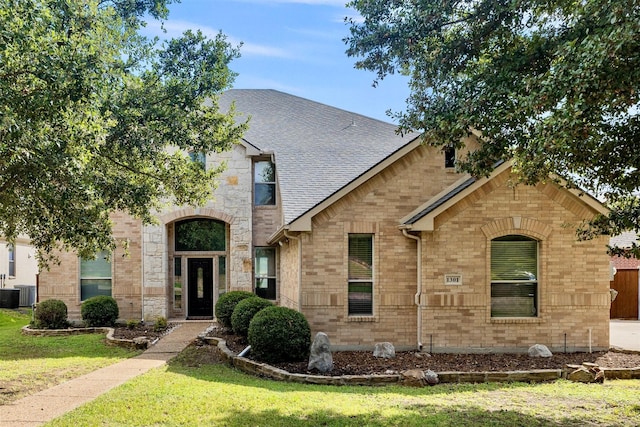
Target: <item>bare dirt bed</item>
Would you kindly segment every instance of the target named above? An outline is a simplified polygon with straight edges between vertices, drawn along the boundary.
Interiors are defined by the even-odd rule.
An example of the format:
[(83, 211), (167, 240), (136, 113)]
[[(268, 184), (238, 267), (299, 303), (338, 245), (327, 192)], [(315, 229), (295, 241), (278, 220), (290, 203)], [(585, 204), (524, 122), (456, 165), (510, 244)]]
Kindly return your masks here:
[(131, 327), (120, 325), (114, 326), (114, 333), (113, 337), (117, 339), (126, 339), (131, 340), (138, 337), (146, 337), (151, 341), (157, 338), (160, 338), (168, 333), (176, 325), (171, 323), (167, 325), (167, 329), (161, 330), (154, 330), (154, 323), (148, 323), (146, 324), (137, 324)]
[[(591, 362), (605, 368), (631, 368), (640, 366), (640, 354), (631, 354), (616, 352), (570, 353), (557, 353), (549, 358), (531, 358), (525, 354), (435, 354), (421, 353), (414, 351), (396, 352), (396, 357), (392, 359), (375, 358), (372, 351), (337, 351), (332, 353), (334, 369), (326, 375), (336, 376), (345, 375), (362, 375), (395, 373), (410, 369), (430, 369), (436, 372), (456, 371), (461, 372), (485, 372), (524, 371), (542, 369), (563, 369), (568, 364), (581, 364), (585, 362)], [(248, 345), (245, 340), (222, 328), (217, 328), (208, 335), (225, 339), (229, 349), (237, 354)], [(274, 366), (292, 373), (301, 373), (320, 374), (316, 371), (307, 371), (307, 361), (272, 364)]]

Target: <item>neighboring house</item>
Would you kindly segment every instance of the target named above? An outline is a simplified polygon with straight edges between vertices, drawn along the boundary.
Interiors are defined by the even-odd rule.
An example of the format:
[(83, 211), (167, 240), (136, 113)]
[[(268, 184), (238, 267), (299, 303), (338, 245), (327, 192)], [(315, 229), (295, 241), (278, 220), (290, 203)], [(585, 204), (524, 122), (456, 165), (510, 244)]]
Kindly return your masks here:
[[(14, 243), (8, 243), (4, 238), (0, 238), (0, 288), (20, 288), (25, 286), (29, 287), (27, 298), (21, 302), (27, 301), (31, 303), (35, 302), (35, 289), (37, 281), (38, 269), (38, 264), (36, 256), (36, 251), (31, 245), (29, 239), (22, 237), (18, 237)], [(22, 305), (30, 305), (26, 303)]]
[(523, 351), (539, 342), (557, 351), (609, 349), (609, 264), (605, 237), (585, 242), (575, 241), (575, 226), (605, 210), (595, 199), (554, 185), (551, 181), (534, 186), (513, 185), (510, 163), (501, 164), (488, 178), (476, 179), (455, 172), (455, 152), (422, 145), (418, 135), (399, 136), (394, 125), (272, 90), (231, 90), (222, 97), (223, 109), (235, 100), (237, 110), (252, 118), (242, 143), (215, 158), (207, 157), (206, 163), (228, 162), (214, 200), (201, 208), (175, 208), (159, 213), (159, 226), (145, 226), (123, 215), (114, 215), (114, 236), (129, 243), (129, 256), (103, 254), (96, 260), (81, 260), (72, 253), (60, 254), (62, 263), (41, 274), (41, 298), (60, 298), (68, 304), (70, 317), (78, 319), (81, 301), (95, 294), (110, 294), (118, 301), (121, 318), (211, 318), (218, 295), (230, 290), (250, 290), (281, 305), (301, 311), (309, 321), (313, 332), (326, 331), (335, 349), (371, 349), (376, 342), (390, 341), (398, 348), (440, 352), (499, 352)]
[[(610, 317), (618, 319), (640, 319), (639, 301), (640, 285), (640, 260), (634, 257), (630, 258), (615, 256), (610, 259), (615, 273), (610, 285), (618, 293), (611, 306)], [(638, 235), (633, 232), (624, 232), (619, 235), (611, 237), (610, 242), (611, 246), (623, 248), (630, 248), (633, 242), (638, 242)]]

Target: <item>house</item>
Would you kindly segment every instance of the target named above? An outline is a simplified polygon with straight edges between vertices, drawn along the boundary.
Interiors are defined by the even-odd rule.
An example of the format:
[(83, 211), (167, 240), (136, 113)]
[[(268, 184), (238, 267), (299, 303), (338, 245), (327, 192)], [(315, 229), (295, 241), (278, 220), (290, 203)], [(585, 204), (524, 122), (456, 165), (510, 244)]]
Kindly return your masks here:
[[(147, 226), (122, 214), (114, 215), (114, 237), (128, 243), (128, 257), (119, 249), (96, 260), (82, 260), (72, 253), (60, 254), (61, 265), (41, 274), (40, 289), (42, 298), (58, 298), (68, 303), (70, 318), (79, 318), (80, 302), (93, 295), (110, 294), (118, 301), (121, 318), (151, 320), (156, 317), (210, 319), (218, 296), (228, 290), (248, 290), (305, 314), (314, 332), (327, 332), (334, 349), (371, 349), (376, 342), (390, 341), (399, 349), (418, 349), (431, 352), (520, 352), (539, 342), (558, 352), (609, 349), (609, 265), (605, 237), (589, 241), (576, 241), (574, 227), (606, 209), (595, 199), (549, 182), (534, 186), (514, 185), (510, 162), (499, 165), (489, 177), (478, 179), (455, 173), (455, 157), (466, 154), (422, 145), (418, 135), (398, 135), (394, 125), (273, 90), (230, 90), (221, 98), (223, 109), (233, 100), (237, 110), (252, 118), (242, 143), (215, 158), (207, 156), (206, 163), (227, 162), (215, 198), (202, 208), (177, 207), (158, 213), (159, 225)], [(469, 138), (465, 146), (471, 150), (476, 142)]]
[[(611, 263), (614, 269), (615, 273), (609, 286), (616, 291), (617, 295), (611, 305), (610, 316), (613, 319), (632, 319), (636, 320), (640, 319), (640, 312), (639, 308), (640, 302), (639, 296), (640, 290), (640, 259), (633, 257), (629, 258), (618, 256), (611, 256)], [(610, 246), (624, 248), (630, 248), (633, 242), (638, 242), (638, 235), (630, 230), (610, 238)]]
[(38, 269), (38, 262), (36, 256), (36, 251), (26, 237), (20, 236), (12, 243), (8, 242), (5, 238), (0, 238), (0, 288), (11, 289), (17, 289), (22, 288), (21, 295), (21, 305), (27, 306), (35, 302), (36, 295), (35, 290), (37, 281)]

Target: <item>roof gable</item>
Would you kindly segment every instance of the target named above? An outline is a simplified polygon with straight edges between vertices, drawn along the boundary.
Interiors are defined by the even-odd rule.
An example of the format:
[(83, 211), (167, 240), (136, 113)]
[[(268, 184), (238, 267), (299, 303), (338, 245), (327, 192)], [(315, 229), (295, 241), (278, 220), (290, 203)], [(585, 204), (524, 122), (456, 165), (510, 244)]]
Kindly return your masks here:
[(259, 153), (272, 155), (275, 160), (284, 224), (290, 224), (364, 174), (376, 165), (415, 139), (417, 134), (400, 136), (395, 125), (274, 90), (237, 89), (225, 92), (220, 99), (220, 109), (227, 109), (234, 101), (239, 121), (243, 121), (250, 117), (249, 128), (244, 136), (245, 143), (255, 147)]
[[(477, 179), (468, 175), (444, 190), (400, 220), (400, 227), (417, 231), (433, 231), (436, 217), (448, 209), (452, 207), (493, 179), (511, 169), (513, 161), (503, 163), (495, 168), (491, 175), (487, 177)], [(609, 211), (597, 200), (588, 194), (577, 190), (562, 187), (562, 190), (572, 194), (595, 212), (605, 214)]]

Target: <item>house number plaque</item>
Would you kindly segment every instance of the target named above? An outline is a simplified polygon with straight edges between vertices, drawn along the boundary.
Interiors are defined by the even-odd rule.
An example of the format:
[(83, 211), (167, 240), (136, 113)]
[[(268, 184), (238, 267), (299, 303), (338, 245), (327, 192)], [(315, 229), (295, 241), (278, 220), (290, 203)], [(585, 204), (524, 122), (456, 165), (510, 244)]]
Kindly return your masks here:
[(456, 274), (445, 274), (444, 279), (444, 284), (447, 285), (462, 285), (462, 274)]

